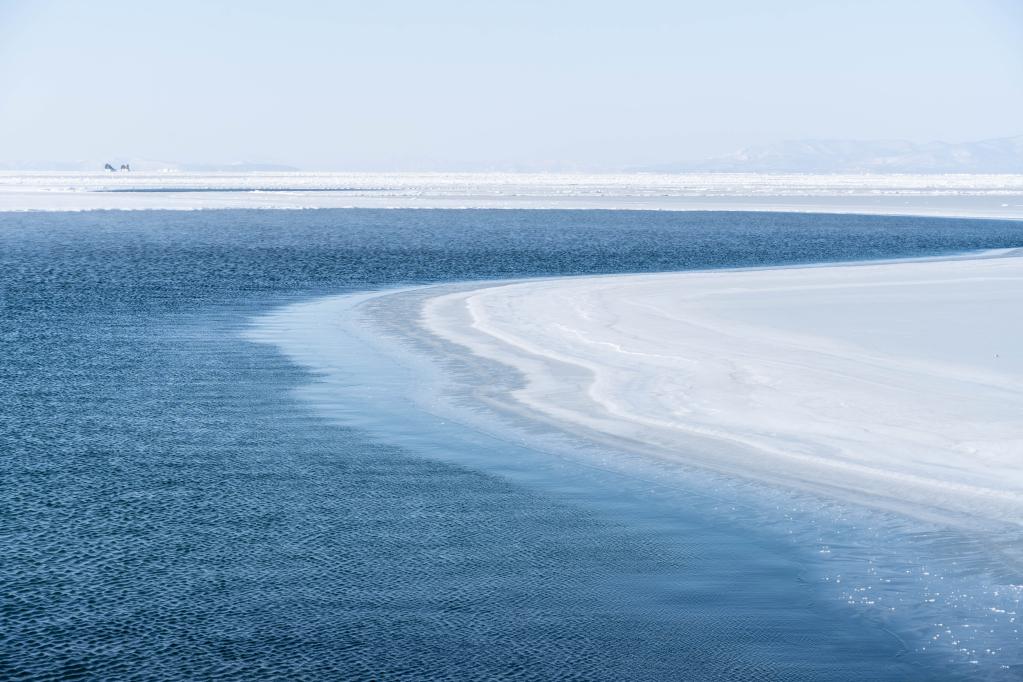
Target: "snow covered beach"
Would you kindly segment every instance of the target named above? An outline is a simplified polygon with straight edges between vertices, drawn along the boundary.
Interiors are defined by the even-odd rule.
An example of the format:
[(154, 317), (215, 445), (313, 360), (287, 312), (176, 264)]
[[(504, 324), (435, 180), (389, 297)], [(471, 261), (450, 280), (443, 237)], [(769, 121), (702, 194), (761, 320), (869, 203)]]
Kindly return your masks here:
[(522, 373), (523, 386), (505, 395), (491, 394), (489, 399), (599, 436), (610, 436), (663, 457), (955, 524), (1023, 525), (1023, 314), (1023, 255), (1016, 251), (969, 259), (537, 280), (472, 288), (427, 299), (422, 322), (432, 334)]
[[(287, 306), (256, 322), (250, 338), (273, 344), (317, 376), (304, 397), (332, 420), (410, 440), (447, 461), (543, 486), (641, 525), (674, 525), (691, 510), (748, 530), (749, 541), (799, 549), (802, 582), (900, 637), (913, 658), (932, 656), (998, 680), (1021, 661), (1017, 617), (1023, 601), (1023, 469), (1017, 460), (1023, 448), (1023, 343), (1023, 254), (1017, 248), (930, 259), (453, 283), (330, 296)], [(693, 542), (705, 536), (689, 527)]]

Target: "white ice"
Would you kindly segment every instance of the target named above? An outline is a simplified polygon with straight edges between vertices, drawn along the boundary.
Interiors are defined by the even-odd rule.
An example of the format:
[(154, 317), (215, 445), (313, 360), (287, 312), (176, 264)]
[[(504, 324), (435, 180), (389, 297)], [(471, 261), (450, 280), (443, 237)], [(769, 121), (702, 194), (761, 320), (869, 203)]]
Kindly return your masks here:
[(422, 321), (429, 331), (486, 358), (514, 368), (525, 377), (525, 385), (508, 396), (510, 402), (567, 427), (629, 443), (663, 457), (943, 521), (1016, 526), (1023, 523), (1023, 255), (1012, 251), (995, 257), (788, 268), (532, 280), (443, 294), (427, 300)]
[[(99, 172), (0, 172), (0, 211), (75, 211), (97, 209), (180, 209), (266, 208), (285, 209), (357, 207), (372, 208), (534, 208), (680, 210), (751, 210), (960, 216), (1023, 219), (1023, 175), (909, 174), (812, 174), (700, 173), (669, 174), (647, 173), (603, 174), (512, 173), (277, 173)], [(176, 190), (208, 190), (199, 192), (148, 191), (144, 192), (122, 190)]]

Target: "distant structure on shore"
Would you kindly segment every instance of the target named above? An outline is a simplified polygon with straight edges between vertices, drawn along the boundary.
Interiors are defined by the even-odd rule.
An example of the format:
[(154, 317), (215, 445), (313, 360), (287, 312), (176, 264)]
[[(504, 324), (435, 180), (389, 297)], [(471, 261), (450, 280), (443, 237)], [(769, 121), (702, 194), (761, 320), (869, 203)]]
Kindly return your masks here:
[[(104, 169), (110, 172), (116, 172), (119, 170), (109, 163), (104, 164)], [(130, 165), (126, 163), (120, 165), (119, 171), (130, 171)]]

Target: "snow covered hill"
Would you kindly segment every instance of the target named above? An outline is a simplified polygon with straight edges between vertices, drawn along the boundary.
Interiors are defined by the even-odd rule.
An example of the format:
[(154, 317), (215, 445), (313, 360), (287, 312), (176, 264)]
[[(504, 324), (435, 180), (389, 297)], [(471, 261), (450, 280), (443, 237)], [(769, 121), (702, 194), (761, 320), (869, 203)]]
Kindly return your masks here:
[(750, 147), (728, 155), (697, 161), (662, 165), (643, 170), (664, 172), (711, 171), (736, 172), (795, 172), (818, 173), (853, 172), (904, 173), (1023, 173), (1023, 136), (1017, 136), (964, 143), (931, 142), (922, 144), (901, 140), (874, 141), (836, 140), (802, 140)]

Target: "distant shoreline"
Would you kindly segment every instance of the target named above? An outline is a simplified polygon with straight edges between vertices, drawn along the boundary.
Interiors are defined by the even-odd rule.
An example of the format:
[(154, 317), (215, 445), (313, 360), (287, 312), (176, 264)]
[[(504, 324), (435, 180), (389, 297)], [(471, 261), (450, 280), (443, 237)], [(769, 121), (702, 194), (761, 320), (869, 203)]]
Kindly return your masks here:
[(1023, 175), (843, 174), (839, 175), (727, 173), (657, 174), (417, 173), (126, 173), (99, 172), (93, 173), (0, 172), (0, 212), (50, 212), (110, 210), (316, 209), (321, 208), (638, 210), (661, 211), (751, 211), (972, 218), (1023, 220)]

